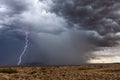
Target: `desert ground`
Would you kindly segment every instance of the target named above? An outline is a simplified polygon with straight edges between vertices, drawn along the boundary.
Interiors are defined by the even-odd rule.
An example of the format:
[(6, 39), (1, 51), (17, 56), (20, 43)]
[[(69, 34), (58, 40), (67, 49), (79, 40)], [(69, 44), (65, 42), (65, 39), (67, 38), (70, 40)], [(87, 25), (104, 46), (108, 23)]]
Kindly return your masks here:
[(44, 66), (24, 67), (25, 66), (21, 67), (1, 67), (0, 70), (0, 80), (120, 80), (120, 64), (92, 64), (94, 65), (89, 65), (73, 66)]

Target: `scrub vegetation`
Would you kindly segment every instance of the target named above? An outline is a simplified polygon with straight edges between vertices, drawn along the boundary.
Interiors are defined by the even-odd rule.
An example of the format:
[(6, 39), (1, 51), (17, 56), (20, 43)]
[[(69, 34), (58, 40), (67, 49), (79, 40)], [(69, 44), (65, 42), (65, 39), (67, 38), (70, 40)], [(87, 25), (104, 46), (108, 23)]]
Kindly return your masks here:
[(94, 65), (90, 65), (74, 66), (42, 66), (26, 67), (10, 67), (0, 68), (0, 80), (120, 80), (120, 64), (102, 64), (98, 65), (92, 64)]

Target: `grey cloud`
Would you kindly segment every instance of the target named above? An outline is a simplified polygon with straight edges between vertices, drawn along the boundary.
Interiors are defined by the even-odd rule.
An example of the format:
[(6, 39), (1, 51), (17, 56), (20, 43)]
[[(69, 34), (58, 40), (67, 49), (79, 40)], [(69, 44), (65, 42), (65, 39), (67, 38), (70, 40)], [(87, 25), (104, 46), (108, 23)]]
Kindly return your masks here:
[[(0, 12), (0, 26), (4, 26), (0, 28), (0, 44), (5, 45), (0, 47), (4, 50), (0, 51), (2, 58), (4, 55), (4, 58), (11, 59), (11, 61), (1, 58), (1, 62), (0, 63), (4, 65), (17, 64), (17, 59), (21, 52), (23, 48), (25, 39), (25, 32), (29, 32), (29, 46), (24, 56), (23, 55), (23, 59), (22, 63), (24, 64), (29, 63), (38, 63), (52, 65), (69, 65), (73, 64), (76, 65), (80, 64), (85, 63), (93, 56), (91, 53), (101, 46), (113, 46), (120, 37), (119, 30), (120, 32), (119, 21), (119, 6), (120, 2), (118, 0), (116, 1), (111, 0), (111, 1), (106, 0), (102, 1), (98, 0), (48, 0), (23, 0), (25, 1), (17, 0), (0, 0), (0, 5), (4, 5), (5, 10), (2, 11), (2, 8), (0, 8), (2, 12)], [(7, 48), (9, 52), (7, 52), (3, 49)], [(15, 45), (13, 46), (11, 47), (11, 45)], [(8, 56), (8, 54), (10, 55), (12, 56)], [(10, 46), (11, 48), (9, 49)]]
[(11, 15), (14, 14), (18, 14), (23, 11), (27, 9), (29, 4), (27, 0), (22, 1), (18, 0), (11, 0), (13, 1), (9, 0), (0, 0), (0, 4), (6, 6), (11, 13)]
[[(57, 5), (53, 5), (56, 7), (53, 7), (53, 12), (56, 12), (59, 16), (63, 16), (65, 18), (70, 22), (72, 22), (72, 24), (77, 24), (85, 30), (96, 31), (95, 35), (96, 34), (98, 34), (100, 36), (104, 36), (104, 40), (105, 38), (104, 42), (103, 39), (99, 38), (98, 39), (98, 43), (96, 44), (99, 44), (99, 40), (101, 43), (103, 40), (103, 44), (106, 44), (104, 43), (111, 41), (109, 40), (116, 41), (116, 37), (111, 37), (116, 34), (116, 33), (120, 31), (120, 29), (119, 24), (120, 26), (119, 19), (119, 6), (120, 2), (118, 0), (114, 1), (113, 0), (109, 1), (107, 0), (103, 1), (97, 0), (98, 1), (94, 0), (78, 0), (80, 1), (76, 0), (70, 0), (72, 1), (65, 0), (67, 1), (61, 0), (54, 0), (54, 3)], [(94, 37), (92, 41), (96, 40), (93, 34), (93, 38)], [(110, 36), (107, 35), (112, 34), (114, 34)], [(115, 38), (114, 40), (112, 39)], [(102, 41), (100, 41), (101, 39)], [(119, 40), (119, 37), (118, 38)]]

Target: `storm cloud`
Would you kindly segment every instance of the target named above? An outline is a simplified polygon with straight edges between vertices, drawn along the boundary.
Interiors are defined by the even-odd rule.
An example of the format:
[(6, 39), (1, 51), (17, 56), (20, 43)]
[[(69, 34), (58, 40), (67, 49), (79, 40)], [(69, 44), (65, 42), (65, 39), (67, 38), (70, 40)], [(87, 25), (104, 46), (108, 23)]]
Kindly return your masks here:
[(0, 64), (3, 65), (16, 65), (18, 60), (18, 58), (24, 47), (25, 39), (25, 32), (29, 32), (29, 37), (28, 39), (29, 41), (27, 50), (25, 54), (22, 59), (22, 64), (29, 64), (36, 63), (50, 65), (77, 65), (81, 64), (86, 63), (92, 58), (97, 56), (90, 54), (95, 51), (100, 47), (108, 47), (113, 46), (117, 43), (120, 38), (120, 32), (119, 34), (120, 29), (119, 24), (120, 26), (119, 20), (120, 14), (119, 7), (120, 1), (106, 0), (102, 1), (98, 0), (48, 0), (23, 0), (25, 1), (19, 0), (0, 0)]
[[(119, 24), (120, 26), (119, 19), (120, 16), (119, 11), (119, 2), (118, 0), (114, 1), (112, 0), (108, 1), (108, 0), (103, 1), (97, 0), (98, 1), (94, 0), (78, 0), (80, 1), (76, 0), (65, 0), (67, 1), (61, 0), (54, 0), (54, 3), (57, 5), (54, 5), (53, 10), (55, 12), (59, 15), (62, 16), (67, 19), (70, 23), (75, 24), (79, 25), (78, 26), (78, 28), (85, 30), (92, 31), (93, 37), (94, 37), (99, 40), (96, 41), (105, 42), (106, 42), (106, 43), (112, 40), (117, 40), (117, 37), (119, 40), (119, 35), (116, 35), (119, 33), (120, 29)], [(108, 45), (106, 44), (104, 43), (104, 45)], [(96, 39), (91, 40), (93, 41)]]

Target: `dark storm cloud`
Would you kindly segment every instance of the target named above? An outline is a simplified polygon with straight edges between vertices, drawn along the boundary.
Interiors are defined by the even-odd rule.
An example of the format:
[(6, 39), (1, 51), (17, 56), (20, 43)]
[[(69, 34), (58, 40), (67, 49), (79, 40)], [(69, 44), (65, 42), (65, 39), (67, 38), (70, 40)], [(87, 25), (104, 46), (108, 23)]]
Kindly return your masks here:
[[(93, 36), (92, 41), (96, 40), (97, 37), (97, 46), (98, 44), (99, 46), (99, 42), (103, 42), (104, 46), (105, 44), (106, 43), (106, 45), (111, 43), (107, 43), (108, 42), (112, 40), (112, 41), (116, 41), (117, 40), (115, 36), (116, 36), (116, 33), (120, 31), (120, 27), (118, 26), (120, 26), (119, 19), (120, 15), (119, 12), (120, 8), (119, 10), (120, 1), (118, 0), (115, 1), (111, 0), (110, 1), (106, 0), (102, 1), (98, 0), (69, 0), (63, 1), (65, 0), (54, 0), (54, 3), (57, 5), (54, 5), (53, 10), (55, 12), (59, 15), (64, 17), (70, 22), (74, 24), (76, 24), (80, 26), (80, 30), (81, 28), (81, 27), (85, 30), (94, 31), (93, 35), (96, 35), (98, 36), (96, 37)], [(119, 39), (118, 35), (117, 38)], [(92, 35), (90, 36), (91, 38), (92, 36)], [(103, 39), (100, 38), (103, 37)]]
[(0, 0), (0, 50), (0, 60), (0, 64), (4, 65), (17, 64), (18, 57), (22, 51), (25, 41), (25, 32), (29, 32), (29, 41), (28, 48), (25, 54), (22, 59), (23, 59), (22, 64), (27, 63), (38, 63), (52, 65), (52, 64), (57, 65), (65, 65), (69, 64), (69, 65), (73, 64), (78, 65), (78, 64), (87, 63), (88, 60), (93, 56), (95, 56), (90, 53), (100, 46), (113, 46), (113, 45), (120, 37), (120, 33), (117, 33), (120, 31), (119, 22), (120, 13), (119, 10), (119, 1), (107, 0), (102, 1), (98, 0), (44, 0), (23, 0), (25, 1), (19, 0)]

